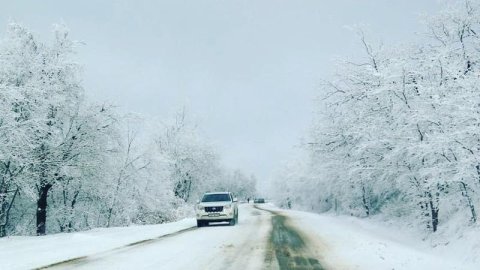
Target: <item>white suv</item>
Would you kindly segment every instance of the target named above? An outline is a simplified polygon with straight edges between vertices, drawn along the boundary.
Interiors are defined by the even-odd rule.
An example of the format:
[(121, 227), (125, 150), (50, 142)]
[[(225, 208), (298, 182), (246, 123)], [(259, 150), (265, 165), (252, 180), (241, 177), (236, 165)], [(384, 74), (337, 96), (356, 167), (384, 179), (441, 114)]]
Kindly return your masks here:
[(201, 201), (198, 201), (195, 207), (197, 223), (197, 227), (201, 227), (206, 225), (210, 222), (229, 222), (230, 225), (235, 225), (238, 221), (238, 209), (237, 200), (231, 192), (214, 192), (210, 193), (205, 193), (203, 196)]

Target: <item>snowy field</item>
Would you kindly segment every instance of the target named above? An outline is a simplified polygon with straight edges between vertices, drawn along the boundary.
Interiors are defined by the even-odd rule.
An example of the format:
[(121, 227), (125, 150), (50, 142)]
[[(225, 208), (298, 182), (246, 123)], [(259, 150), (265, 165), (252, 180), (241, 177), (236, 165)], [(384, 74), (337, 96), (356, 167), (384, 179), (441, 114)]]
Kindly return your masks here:
[(360, 220), (355, 218), (320, 215), (297, 211), (281, 210), (269, 204), (261, 205), (261, 208), (275, 212), (266, 211), (245, 204), (240, 206), (240, 220), (238, 225), (233, 227), (220, 224), (203, 228), (195, 228), (195, 219), (187, 219), (172, 223), (150, 226), (135, 226), (123, 228), (97, 229), (85, 232), (50, 235), (42, 237), (11, 237), (0, 239), (0, 269), (30, 269), (51, 265), (50, 269), (279, 269), (276, 250), (271, 242), (272, 228), (272, 219), (276, 216), (285, 217), (285, 223), (288, 228), (296, 231), (304, 240), (309, 254), (317, 259), (324, 269), (396, 269), (450, 269), (469, 270), (480, 269), (480, 264), (473, 257), (467, 258), (463, 254), (473, 254), (467, 248), (455, 243), (432, 250), (426, 242), (420, 241), (416, 238), (385, 227), (368, 220)]

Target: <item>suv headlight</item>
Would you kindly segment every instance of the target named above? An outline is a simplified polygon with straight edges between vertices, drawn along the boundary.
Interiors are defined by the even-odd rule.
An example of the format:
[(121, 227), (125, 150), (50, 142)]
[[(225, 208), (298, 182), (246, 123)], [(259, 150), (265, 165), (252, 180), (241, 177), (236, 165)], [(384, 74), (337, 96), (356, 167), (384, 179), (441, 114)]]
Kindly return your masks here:
[(197, 205), (197, 209), (200, 210), (204, 210), (205, 207), (201, 205)]
[(229, 210), (231, 207), (231, 205), (226, 205), (223, 207), (227, 210)]

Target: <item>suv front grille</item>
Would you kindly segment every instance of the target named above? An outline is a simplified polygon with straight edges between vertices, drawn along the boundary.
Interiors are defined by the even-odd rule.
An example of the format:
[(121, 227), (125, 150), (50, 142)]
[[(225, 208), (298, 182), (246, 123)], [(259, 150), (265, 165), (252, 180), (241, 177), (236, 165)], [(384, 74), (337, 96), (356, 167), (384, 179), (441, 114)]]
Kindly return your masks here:
[(212, 207), (205, 207), (205, 211), (208, 212), (222, 212), (223, 210), (223, 206), (214, 206)]

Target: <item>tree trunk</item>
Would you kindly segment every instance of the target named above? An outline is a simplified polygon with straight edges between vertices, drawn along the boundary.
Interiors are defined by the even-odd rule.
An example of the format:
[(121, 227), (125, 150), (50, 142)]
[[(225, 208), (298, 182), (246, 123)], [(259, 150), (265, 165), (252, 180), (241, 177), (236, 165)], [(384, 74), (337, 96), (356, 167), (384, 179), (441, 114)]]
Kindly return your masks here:
[(334, 199), (334, 207), (335, 213), (338, 213), (338, 201), (336, 197)]
[(107, 220), (106, 227), (110, 227), (111, 223), (112, 213), (113, 215), (113, 209), (115, 206), (118, 194), (120, 189), (123, 172), (123, 169), (121, 173), (121, 174), (118, 178), (116, 187), (115, 192), (113, 195), (113, 199), (111, 205), (108, 210)]
[(45, 184), (40, 187), (39, 192), (39, 197), (37, 201), (36, 222), (36, 231), (37, 235), (45, 235), (46, 233), (46, 229), (47, 207), (47, 201), (48, 193), (49, 189), (53, 186), (50, 184)]
[[(429, 201), (429, 205), (431, 212), (431, 217), (432, 231), (435, 232), (437, 231), (438, 223), (439, 223), (438, 216), (439, 210), (438, 206), (438, 202), (435, 202), (434, 201), (430, 192), (427, 193)], [(437, 197), (437, 201), (438, 201), (438, 195)]]
[(478, 178), (478, 181), (480, 185), (480, 164), (476, 165), (476, 166)]
[(192, 184), (192, 180), (189, 174), (187, 172), (187, 176), (189, 180), (188, 179), (188, 183), (185, 197), (185, 202), (189, 202), (188, 201), (190, 197), (191, 188)]
[(6, 224), (0, 224), (0, 238), (3, 237), (7, 236), (6, 235)]
[(9, 177), (8, 174), (9, 169), (10, 165), (10, 161), (0, 164), (3, 165), (2, 171), (5, 172), (0, 177), (0, 237), (2, 237), (6, 236), (6, 229), (8, 217), (7, 209), (9, 208), (8, 198), (8, 194), (9, 182), (7, 179)]
[(365, 187), (362, 184), (362, 200), (365, 211), (367, 217), (370, 215), (370, 211), (369, 206), (367, 202), (366, 193)]
[(72, 232), (73, 230), (73, 222), (75, 209), (75, 205), (77, 201), (78, 196), (80, 192), (80, 190), (77, 190), (74, 194), (72, 201), (70, 205), (71, 206), (70, 211), (69, 221), (68, 226), (68, 232)]
[(6, 235), (6, 231), (7, 209), (8, 205), (7, 200), (7, 193), (6, 186), (1, 183), (0, 184), (0, 237), (5, 237)]
[(2, 209), (3, 213), (2, 215), (4, 216), (3, 218), (3, 222), (4, 223), (0, 224), (0, 238), (3, 237), (5, 237), (7, 235), (6, 228), (8, 224), (9, 220), (9, 214), (14, 202), (16, 197), (19, 192), (19, 188), (17, 187), (9, 204), (7, 208), (6, 209)]
[(476, 212), (475, 207), (469, 194), (468, 193), (468, 186), (464, 182), (460, 182), (460, 184), (462, 188), (463, 189), (462, 194), (467, 200), (467, 203), (469, 207), (471, 214), (471, 219), (473, 223), (476, 223), (477, 219), (477, 215)]

